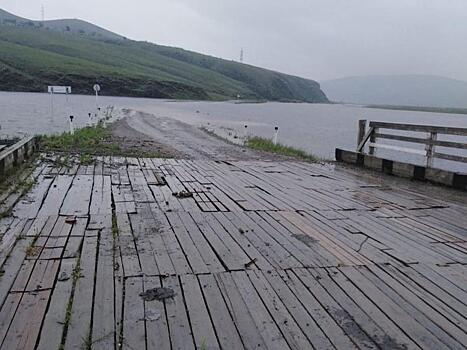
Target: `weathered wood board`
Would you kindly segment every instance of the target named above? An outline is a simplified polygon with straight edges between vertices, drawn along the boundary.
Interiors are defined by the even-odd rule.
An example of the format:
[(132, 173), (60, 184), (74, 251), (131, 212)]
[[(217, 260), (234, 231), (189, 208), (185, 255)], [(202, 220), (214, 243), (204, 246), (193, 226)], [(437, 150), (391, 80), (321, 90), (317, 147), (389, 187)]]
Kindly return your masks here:
[(68, 169), (44, 166), (36, 186), (12, 208), (13, 217), (0, 220), (0, 349), (303, 349), (465, 349), (467, 340), (467, 202), (434, 197), (420, 185), (396, 188), (383, 180), (369, 181), (346, 169), (296, 162), (265, 162), (255, 161), (227, 162), (137, 158), (97, 157), (94, 164)]

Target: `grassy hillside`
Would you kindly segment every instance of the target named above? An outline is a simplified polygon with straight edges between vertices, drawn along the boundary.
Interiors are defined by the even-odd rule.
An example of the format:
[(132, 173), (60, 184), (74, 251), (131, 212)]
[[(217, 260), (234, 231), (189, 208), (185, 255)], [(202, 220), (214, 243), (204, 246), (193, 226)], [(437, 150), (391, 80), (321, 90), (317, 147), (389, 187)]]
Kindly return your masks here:
[(0, 10), (0, 25), (12, 25), (22, 27), (37, 27), (60, 32), (65, 32), (79, 34), (85, 34), (92, 37), (107, 40), (111, 40), (126, 39), (124, 37), (88, 22), (76, 19), (64, 19), (40, 21), (23, 18), (10, 13), (1, 9)]
[[(91, 93), (92, 85), (96, 82), (102, 84), (102, 94), (113, 95), (189, 99), (232, 99), (239, 95), (243, 98), (292, 101), (327, 102), (326, 97), (316, 82), (255, 67), (174, 48), (129, 40), (86, 22), (75, 20), (68, 20), (37, 22), (6, 21), (4, 12), (0, 14), (0, 33), (0, 90), (13, 91), (45, 91), (47, 85), (72, 85), (74, 93)], [(87, 28), (80, 31), (76, 32), (76, 28)]]

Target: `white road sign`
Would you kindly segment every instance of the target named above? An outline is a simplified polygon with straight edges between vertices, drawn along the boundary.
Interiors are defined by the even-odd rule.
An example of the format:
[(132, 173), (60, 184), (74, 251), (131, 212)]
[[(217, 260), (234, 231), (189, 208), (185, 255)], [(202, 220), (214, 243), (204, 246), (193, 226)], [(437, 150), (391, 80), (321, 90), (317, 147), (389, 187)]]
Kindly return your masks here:
[(49, 93), (58, 94), (71, 94), (71, 86), (48, 86), (48, 91)]
[(99, 84), (95, 84), (93, 87), (93, 88), (96, 93), (100, 91), (101, 89), (100, 85)]

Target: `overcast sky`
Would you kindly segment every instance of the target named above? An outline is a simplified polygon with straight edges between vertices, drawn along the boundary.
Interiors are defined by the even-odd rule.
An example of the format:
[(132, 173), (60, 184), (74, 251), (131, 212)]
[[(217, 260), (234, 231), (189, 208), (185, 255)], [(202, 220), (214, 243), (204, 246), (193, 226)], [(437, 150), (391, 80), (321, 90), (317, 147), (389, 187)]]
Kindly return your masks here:
[(45, 19), (68, 18), (78, 18), (86, 20), (136, 40), (145, 40), (165, 45), (175, 46), (219, 57), (238, 60), (241, 48), (245, 51), (245, 62), (255, 65), (318, 80), (324, 80), (355, 75), (390, 74), (432, 74), (467, 80), (467, 0), (219, 0), (4, 0), (0, 0), (0, 8), (31, 19), (41, 19), (41, 3), (45, 6)]

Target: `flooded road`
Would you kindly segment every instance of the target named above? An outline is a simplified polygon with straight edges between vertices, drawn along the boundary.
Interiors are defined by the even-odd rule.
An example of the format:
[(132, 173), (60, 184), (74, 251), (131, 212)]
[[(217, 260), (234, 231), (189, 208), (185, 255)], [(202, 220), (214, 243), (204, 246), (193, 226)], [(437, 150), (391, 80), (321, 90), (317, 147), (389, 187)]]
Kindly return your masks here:
[(149, 138), (175, 150), (177, 158), (204, 160), (270, 160), (285, 159), (285, 157), (281, 157), (271, 154), (267, 154), (229, 143), (192, 125), (171, 118), (163, 117), (157, 117), (151, 114), (135, 111), (129, 111), (124, 114), (125, 118), (118, 123), (123, 125), (117, 130), (119, 137), (132, 137), (133, 130), (144, 136), (143, 140)]
[[(154, 118), (165, 118), (179, 121), (195, 127), (204, 127), (212, 130), (220, 136), (237, 135), (241, 137), (246, 134), (272, 138), (275, 126), (279, 127), (279, 142), (301, 149), (325, 159), (334, 159), (334, 151), (336, 147), (355, 150), (358, 120), (362, 119), (393, 122), (461, 127), (467, 128), (467, 115), (372, 109), (355, 106), (299, 103), (241, 103), (237, 101), (225, 102), (185, 101), (118, 97), (100, 97), (98, 103), (102, 110), (113, 105), (116, 117), (120, 117), (119, 110), (128, 109), (154, 115)], [(0, 133), (4, 138), (6, 135), (45, 134), (67, 131), (69, 127), (68, 116), (74, 114), (76, 127), (85, 126), (89, 119), (87, 113), (96, 113), (96, 99), (92, 96), (71, 95), (67, 97), (58, 95), (52, 100), (49, 94), (25, 93), (0, 93)], [(420, 156), (394, 152), (383, 156), (404, 161), (423, 164), (424, 159)], [(435, 167), (467, 172), (467, 165), (444, 161), (436, 161)], [(172, 142), (173, 138), (169, 137), (171, 128), (176, 126), (181, 133), (180, 124), (168, 124), (160, 127), (160, 132), (153, 134)], [(136, 128), (144, 128), (139, 119), (132, 124)], [(191, 144), (187, 141), (184, 147), (188, 150)], [(466, 156), (466, 150), (459, 150), (460, 154)], [(146, 115), (145, 122), (150, 123), (149, 119)], [(182, 140), (177, 145), (182, 147)]]

